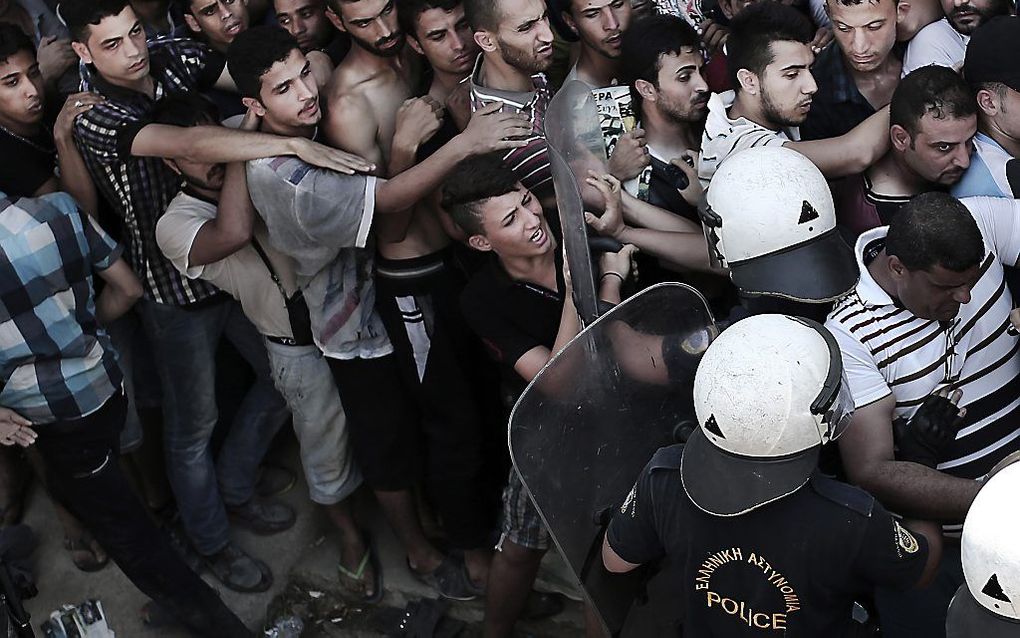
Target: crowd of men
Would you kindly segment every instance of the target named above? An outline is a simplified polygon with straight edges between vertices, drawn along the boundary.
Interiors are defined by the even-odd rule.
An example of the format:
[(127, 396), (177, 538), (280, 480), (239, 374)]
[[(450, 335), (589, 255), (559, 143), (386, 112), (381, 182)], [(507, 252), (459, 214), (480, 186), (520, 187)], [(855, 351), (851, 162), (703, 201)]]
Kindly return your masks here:
[[(274, 583), (269, 566), (231, 540), (231, 524), (271, 535), (292, 527), (296, 511), (276, 498), (292, 479), (271, 461), (285, 426), (294, 428), (309, 494), (335, 528), (338, 582), (360, 603), (377, 603), (384, 596), (384, 573), (354, 502), (370, 494), (405, 551), (407, 569), (446, 599), (485, 599), (485, 636), (510, 636), (520, 618), (550, 613), (550, 602), (531, 591), (550, 536), (506, 452), (506, 419), (525, 387), (581, 329), (563, 249), (545, 127), (549, 101), (564, 82), (629, 87), (637, 124), (614, 142), (605, 173), (592, 172), (582, 184), (601, 201), (585, 215), (593, 231), (624, 246), (598, 256), (597, 296), (614, 305), (658, 281), (682, 281), (698, 289), (721, 319), (775, 311), (711, 258), (702, 223), (707, 201), (742, 194), (739, 174), (718, 185), (728, 163), (751, 148), (795, 150), (827, 179), (838, 231), (861, 275), (843, 294), (786, 312), (822, 321), (837, 345), (856, 412), (838, 444), (837, 474), (905, 521), (898, 536), (871, 531), (861, 543), (899, 543), (847, 576), (873, 586), (864, 603), (886, 636), (944, 636), (947, 607), (963, 579), (958, 535), (984, 476), (1020, 445), (1020, 340), (1010, 323), (1020, 242), (1020, 23), (1011, 0), (728, 0), (670, 15), (665, 3), (626, 0), (0, 0), (0, 441), (8, 502), (0, 510), (5, 525), (18, 521), (17, 472), (26, 459), (54, 499), (74, 565), (91, 572), (112, 559), (152, 601), (143, 612), (150, 624), (182, 623), (201, 636), (252, 636), (199, 573), (236, 592), (262, 592)], [(965, 410), (955, 438), (925, 455), (894, 441), (894, 428), (945, 387)], [(610, 527), (606, 566), (620, 572), (653, 559), (670, 543), (649, 538), (656, 525)], [(939, 546), (940, 563), (905, 559), (907, 527)], [(825, 583), (801, 583), (804, 604), (826, 599)], [(810, 274), (816, 265), (807, 258), (790, 268), (790, 279)], [(767, 220), (772, 202), (759, 198), (745, 205)], [(819, 603), (815, 616), (850, 610)], [(739, 621), (719, 635), (746, 635)]]

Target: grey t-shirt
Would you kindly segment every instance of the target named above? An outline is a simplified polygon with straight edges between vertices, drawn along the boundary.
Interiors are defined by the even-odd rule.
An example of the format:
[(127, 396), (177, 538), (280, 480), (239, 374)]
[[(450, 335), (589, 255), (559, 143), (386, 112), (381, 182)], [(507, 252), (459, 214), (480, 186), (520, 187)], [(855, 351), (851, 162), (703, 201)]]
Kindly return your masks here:
[(247, 162), (248, 186), (253, 203), (266, 224), (272, 246), (295, 260), (298, 284), (302, 287), (310, 311), (312, 330), (316, 343), (326, 356), (339, 359), (376, 358), (391, 353), (392, 348), (380, 318), (375, 309), (374, 268), (374, 247), (368, 241), (374, 210), (375, 177), (343, 174), (314, 167), (295, 157), (272, 157)]

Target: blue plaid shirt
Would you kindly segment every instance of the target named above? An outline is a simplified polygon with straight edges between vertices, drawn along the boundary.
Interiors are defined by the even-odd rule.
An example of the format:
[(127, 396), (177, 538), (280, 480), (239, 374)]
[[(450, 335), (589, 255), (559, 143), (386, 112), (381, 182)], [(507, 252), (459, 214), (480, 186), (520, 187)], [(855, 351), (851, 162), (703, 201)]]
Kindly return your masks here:
[(132, 156), (131, 149), (135, 135), (151, 122), (151, 114), (157, 101), (165, 96), (199, 90), (214, 83), (222, 70), (222, 64), (207, 64), (209, 51), (203, 44), (185, 40), (161, 40), (149, 44), (151, 74), (155, 85), (155, 98), (108, 83), (92, 70), (83, 74), (83, 88), (99, 92), (107, 100), (77, 117), (73, 130), (75, 142), (98, 189), (122, 219), (129, 263), (142, 281), (147, 298), (163, 304), (188, 305), (220, 293), (208, 282), (184, 278), (162, 253), (155, 240), (155, 226), (171, 201), (181, 189), (182, 179), (166, 166), (161, 158)]
[(110, 338), (96, 320), (93, 271), (108, 268), (121, 256), (121, 248), (90, 219), (79, 211), (73, 199), (65, 193), (55, 193), (36, 198), (11, 198), (0, 190), (0, 364), (3, 386), (0, 396), (0, 405), (13, 410), (37, 424), (79, 418), (100, 408), (122, 384), (122, 376)]

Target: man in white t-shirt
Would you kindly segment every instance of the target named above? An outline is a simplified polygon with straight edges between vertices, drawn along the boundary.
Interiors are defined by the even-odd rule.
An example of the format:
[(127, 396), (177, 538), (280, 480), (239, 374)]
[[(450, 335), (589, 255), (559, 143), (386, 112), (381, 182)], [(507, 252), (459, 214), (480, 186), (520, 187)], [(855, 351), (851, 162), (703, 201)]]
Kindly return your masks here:
[[(244, 164), (226, 165), (164, 160), (185, 182), (184, 190), (173, 199), (156, 226), (156, 240), (162, 252), (185, 277), (207, 281), (239, 300), (242, 310), (264, 338), (274, 383), (291, 411), (311, 500), (321, 505), (338, 530), (342, 545), (340, 571), (345, 584), (370, 600), (377, 594), (369, 570), (358, 570), (367, 546), (354, 520), (348, 498), (363, 482), (349, 446), (345, 414), (328, 366), (299, 313), (308, 311), (298, 290), (291, 260), (270, 246), (265, 225), (258, 219), (248, 195)], [(171, 99), (160, 105), (157, 120), (183, 127), (214, 122), (213, 106), (195, 98)], [(241, 127), (253, 128), (257, 121), (248, 117)]]
[[(901, 208), (890, 226), (863, 232), (855, 247), (862, 277), (855, 291), (835, 306), (826, 324), (840, 345), (846, 374), (857, 408), (839, 446), (848, 479), (874, 494), (886, 507), (908, 518), (944, 521), (947, 534), (958, 534), (964, 517), (985, 476), (1001, 459), (1020, 448), (1020, 399), (1015, 390), (1020, 379), (1020, 340), (1007, 330), (1013, 302), (1004, 280), (1004, 266), (1013, 266), (1020, 256), (1020, 203), (1011, 199), (978, 197), (960, 201), (945, 193), (931, 192), (917, 196)], [(958, 545), (947, 543), (936, 586), (908, 594), (880, 590), (876, 598), (885, 636), (944, 636), (946, 607), (962, 579)], [(926, 462), (902, 459), (894, 447), (895, 419), (912, 419), (929, 396), (944, 389), (963, 392), (959, 405), (966, 408), (961, 428), (942, 453), (930, 455)]]
[(910, 41), (904, 58), (902, 72), (904, 76), (918, 67), (934, 64), (959, 69), (963, 62), (970, 37), (975, 29), (994, 17), (1012, 14), (1012, 0), (968, 0), (964, 2), (957, 0), (940, 0), (946, 17), (930, 24), (919, 31)]
[(770, 2), (751, 5), (734, 18), (727, 43), (729, 67), (734, 91), (712, 95), (708, 104), (709, 112), (702, 140), (698, 171), (699, 178), (706, 189), (719, 166), (727, 157), (747, 148), (778, 145), (787, 146), (807, 156), (829, 179), (860, 173), (884, 154), (888, 147), (888, 109), (884, 108), (844, 135), (837, 138), (800, 142), (798, 127), (808, 116), (817, 86), (809, 68), (815, 59), (810, 44), (815, 30), (800, 12), (783, 4)]

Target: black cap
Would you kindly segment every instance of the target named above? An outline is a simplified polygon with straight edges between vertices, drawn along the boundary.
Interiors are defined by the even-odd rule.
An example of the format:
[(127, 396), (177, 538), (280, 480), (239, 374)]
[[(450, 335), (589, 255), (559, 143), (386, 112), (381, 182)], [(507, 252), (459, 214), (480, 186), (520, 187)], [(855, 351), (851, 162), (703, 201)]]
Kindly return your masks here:
[(963, 69), (963, 77), (973, 86), (987, 82), (996, 82), (1004, 84), (1013, 90), (1020, 91), (1020, 18), (1013, 16), (999, 16), (987, 22), (974, 31), (968, 44)]
[(983, 606), (974, 599), (965, 583), (958, 590), (951, 603), (947, 614), (946, 631), (947, 638), (1015, 638), (1020, 635), (1020, 624), (1016, 621), (994, 613)]
[(681, 481), (688, 497), (699, 509), (717, 516), (738, 516), (794, 493), (805, 485), (817, 468), (821, 445), (788, 456), (773, 458), (751, 458), (730, 453), (715, 446), (699, 427), (690, 435), (683, 450), (680, 471)]
[(804, 242), (774, 253), (738, 262), (729, 262), (732, 281), (742, 294), (771, 296), (811, 303), (821, 303), (835, 300), (850, 292), (857, 285), (860, 276), (858, 264), (853, 251), (840, 235), (837, 228)]

